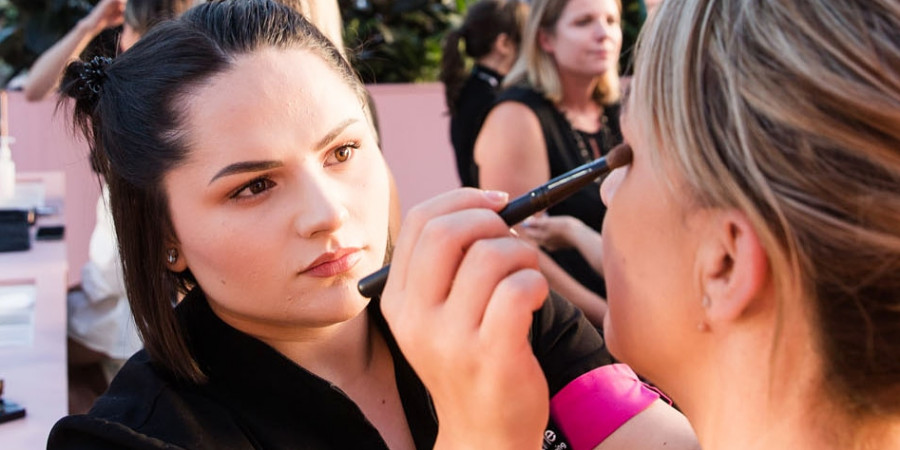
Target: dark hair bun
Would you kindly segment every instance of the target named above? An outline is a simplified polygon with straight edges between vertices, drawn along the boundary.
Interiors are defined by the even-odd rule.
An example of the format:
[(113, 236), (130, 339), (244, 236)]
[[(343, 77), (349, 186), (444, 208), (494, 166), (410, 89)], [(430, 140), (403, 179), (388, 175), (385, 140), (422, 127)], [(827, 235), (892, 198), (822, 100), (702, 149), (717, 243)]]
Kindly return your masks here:
[(84, 101), (92, 105), (96, 103), (102, 90), (103, 84), (106, 79), (106, 67), (112, 62), (112, 58), (101, 56), (96, 56), (87, 62), (77, 61), (70, 64), (67, 68), (64, 77), (62, 88), (63, 93), (75, 99), (80, 102)]

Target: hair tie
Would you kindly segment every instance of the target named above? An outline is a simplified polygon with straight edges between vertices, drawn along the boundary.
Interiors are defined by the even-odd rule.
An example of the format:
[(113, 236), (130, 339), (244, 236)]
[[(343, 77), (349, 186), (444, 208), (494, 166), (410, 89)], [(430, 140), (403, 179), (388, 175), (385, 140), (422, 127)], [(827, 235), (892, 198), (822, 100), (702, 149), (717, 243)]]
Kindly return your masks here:
[(112, 62), (112, 58), (101, 56), (96, 56), (83, 65), (79, 75), (82, 83), (79, 89), (84, 94), (88, 94), (99, 95), (102, 89), (102, 86), (106, 78), (106, 67)]

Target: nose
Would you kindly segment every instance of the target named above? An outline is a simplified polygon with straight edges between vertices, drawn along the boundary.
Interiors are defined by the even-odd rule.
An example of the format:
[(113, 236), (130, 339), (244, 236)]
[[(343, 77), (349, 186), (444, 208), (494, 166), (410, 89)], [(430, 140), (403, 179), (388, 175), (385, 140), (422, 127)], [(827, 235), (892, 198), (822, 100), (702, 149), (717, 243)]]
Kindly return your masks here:
[(607, 23), (603, 20), (597, 20), (594, 29), (595, 38), (598, 40), (602, 40), (610, 35), (610, 26), (614, 26)]
[(600, 187), (600, 194), (603, 204), (608, 207), (624, 176), (629, 166), (626, 166), (615, 169), (604, 179)]
[(340, 228), (347, 220), (349, 212), (343, 200), (342, 190), (323, 177), (308, 176), (308, 173), (300, 183), (301, 194), (297, 197), (301, 202), (294, 220), (294, 226), (297, 233), (304, 238), (313, 238), (320, 235), (326, 235)]

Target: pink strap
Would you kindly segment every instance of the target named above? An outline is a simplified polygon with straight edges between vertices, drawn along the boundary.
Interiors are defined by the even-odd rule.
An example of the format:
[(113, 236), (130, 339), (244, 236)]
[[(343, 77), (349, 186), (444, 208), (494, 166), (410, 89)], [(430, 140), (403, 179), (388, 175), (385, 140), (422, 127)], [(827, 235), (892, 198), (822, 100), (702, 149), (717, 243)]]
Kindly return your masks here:
[(643, 384), (629, 366), (622, 364), (614, 364), (599, 367), (578, 377), (558, 392), (550, 401), (550, 413), (552, 418), (571, 445), (573, 450), (592, 449), (605, 439), (628, 420), (642, 411), (661, 396)]

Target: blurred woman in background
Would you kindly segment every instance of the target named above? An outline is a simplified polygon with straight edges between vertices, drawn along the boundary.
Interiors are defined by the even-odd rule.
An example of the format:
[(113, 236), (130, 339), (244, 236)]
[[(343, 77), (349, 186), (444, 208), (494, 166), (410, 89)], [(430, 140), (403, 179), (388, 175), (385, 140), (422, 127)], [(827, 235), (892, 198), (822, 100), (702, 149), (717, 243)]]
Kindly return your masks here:
[[(528, 4), (518, 0), (481, 0), (469, 7), (464, 21), (460, 27), (448, 33), (444, 43), (440, 78), (445, 87), (446, 103), (451, 115), (450, 126), (451, 141), (455, 151), (457, 168), (462, 186), (478, 187), (478, 176), (473, 157), (474, 145), (485, 116), (492, 106), (500, 89), (503, 78), (509, 71), (518, 54), (523, 28), (528, 12)], [(465, 55), (474, 60), (474, 64), (467, 77), (463, 56), (460, 52), (460, 40), (464, 43)]]
[[(618, 0), (535, 0), (527, 22), (520, 56), (504, 83), (508, 86), (486, 118), (475, 145), (475, 158), (478, 168), (480, 187), (505, 191), (517, 196), (548, 180), (605, 154), (622, 140), (618, 124), (619, 106), (618, 59), (622, 42), (621, 5)], [(606, 310), (605, 289), (602, 278), (575, 249), (565, 249), (542, 255), (541, 268), (552, 288), (577, 305), (596, 326), (601, 327)], [(599, 232), (605, 210), (600, 200), (597, 184), (586, 187), (557, 205), (548, 209), (547, 214), (572, 216)]]

